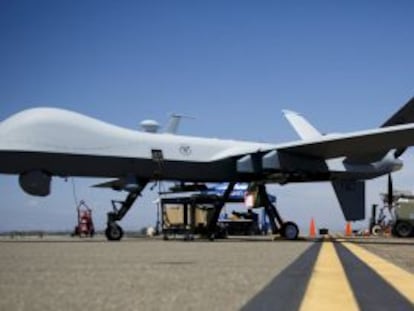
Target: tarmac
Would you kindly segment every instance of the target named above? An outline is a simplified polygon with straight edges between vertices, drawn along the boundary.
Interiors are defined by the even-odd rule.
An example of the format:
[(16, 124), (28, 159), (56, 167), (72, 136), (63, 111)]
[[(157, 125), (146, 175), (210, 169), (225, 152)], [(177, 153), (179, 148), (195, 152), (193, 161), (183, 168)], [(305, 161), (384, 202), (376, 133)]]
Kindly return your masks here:
[(0, 237), (0, 310), (200, 310), (414, 310), (414, 239), (376, 238), (345, 238), (290, 241), (278, 240), (274, 241), (269, 237), (247, 238), (233, 238), (211, 242), (199, 240), (185, 242), (180, 239), (167, 241), (157, 238), (125, 238), (120, 242), (107, 242), (103, 237), (81, 238), (46, 236), (41, 237)]

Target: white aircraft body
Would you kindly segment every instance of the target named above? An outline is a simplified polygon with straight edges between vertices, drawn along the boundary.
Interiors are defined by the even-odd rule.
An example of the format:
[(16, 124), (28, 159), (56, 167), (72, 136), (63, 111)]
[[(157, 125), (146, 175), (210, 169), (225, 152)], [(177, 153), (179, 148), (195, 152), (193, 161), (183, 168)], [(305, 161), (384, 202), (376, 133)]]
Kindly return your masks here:
[(236, 182), (279, 183), (326, 181), (332, 182), (346, 220), (359, 220), (365, 218), (365, 180), (375, 178), (401, 169), (403, 163), (398, 157), (410, 146), (414, 144), (414, 97), (379, 128), (351, 133), (321, 135), (303, 116), (291, 111), (283, 112), (302, 140), (281, 144), (271, 144), (184, 136), (171, 133), (152, 133), (118, 127), (77, 113), (55, 108), (36, 108), (23, 111), (12, 116), (0, 123), (0, 173), (19, 175), (19, 183), (23, 190), (32, 195), (45, 196), (49, 194), (52, 176), (68, 177), (73, 176), (115, 178), (96, 186), (128, 191), (128, 196), (121, 209), (108, 214), (107, 237), (112, 240), (119, 240), (123, 233), (116, 222), (121, 220), (148, 182), (162, 180), (189, 182), (229, 182), (229, 192)]

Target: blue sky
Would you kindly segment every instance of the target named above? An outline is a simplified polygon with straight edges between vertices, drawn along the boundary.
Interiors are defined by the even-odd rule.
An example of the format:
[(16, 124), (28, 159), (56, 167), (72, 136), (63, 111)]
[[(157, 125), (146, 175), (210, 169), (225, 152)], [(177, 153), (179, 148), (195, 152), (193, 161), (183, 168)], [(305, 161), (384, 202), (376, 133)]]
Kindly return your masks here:
[[(28, 107), (49, 106), (69, 109), (128, 128), (137, 128), (140, 120), (151, 118), (165, 124), (170, 113), (182, 113), (196, 117), (183, 123), (180, 132), (184, 134), (278, 143), (298, 138), (279, 112), (285, 108), (300, 111), (323, 132), (343, 132), (377, 127), (413, 95), (414, 76), (413, 1), (115, 1), (21, 1), (1, 0), (0, 7), (0, 120)], [(0, 179), (2, 217), (0, 221), (0, 230), (33, 228), (46, 229), (72, 228), (75, 218), (71, 183), (56, 179), (51, 197), (40, 199), (27, 196), (18, 187), (17, 178), (3, 175)], [(322, 226), (340, 227), (344, 224), (330, 184), (303, 185), (275, 186), (270, 189), (278, 195), (281, 211), (304, 227), (312, 215)], [(86, 200), (94, 209), (98, 226), (103, 227), (110, 200), (123, 195), (88, 188), (97, 180), (75, 179), (78, 196)], [(146, 190), (144, 197), (122, 223), (127, 228), (133, 229), (154, 223), (155, 211), (152, 202), (157, 194)], [(412, 150), (404, 155), (407, 163), (404, 171), (395, 175), (396, 187), (413, 190)], [(385, 179), (368, 182), (367, 204), (379, 201), (378, 192), (385, 188)]]

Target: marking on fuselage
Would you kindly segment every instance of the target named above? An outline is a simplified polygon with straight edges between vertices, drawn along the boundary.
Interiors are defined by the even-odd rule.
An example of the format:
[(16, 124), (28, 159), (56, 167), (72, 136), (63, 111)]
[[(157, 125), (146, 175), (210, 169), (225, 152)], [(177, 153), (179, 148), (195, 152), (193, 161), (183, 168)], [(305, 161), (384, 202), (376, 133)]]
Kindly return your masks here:
[(179, 151), (182, 155), (187, 156), (191, 155), (192, 151), (191, 146), (187, 145), (182, 145), (179, 147)]

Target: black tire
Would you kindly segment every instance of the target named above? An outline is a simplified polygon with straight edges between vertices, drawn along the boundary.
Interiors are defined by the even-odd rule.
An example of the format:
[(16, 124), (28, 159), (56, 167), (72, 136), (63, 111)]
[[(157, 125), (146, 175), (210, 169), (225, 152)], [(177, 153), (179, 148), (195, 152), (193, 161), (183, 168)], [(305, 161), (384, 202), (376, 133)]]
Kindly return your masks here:
[(397, 233), (395, 229), (396, 226), (394, 224), (391, 228), (391, 232), (392, 236), (397, 237), (398, 237)]
[(281, 230), (281, 236), (286, 239), (289, 240), (297, 240), (297, 239), (299, 235), (299, 229), (297, 225), (293, 222), (288, 221), (288, 222), (283, 223)]
[(372, 235), (377, 236), (379, 236), (383, 234), (383, 231), (380, 225), (375, 225), (373, 226), (371, 231)]
[(413, 232), (413, 227), (410, 223), (403, 221), (399, 222), (398, 222), (395, 227), (395, 232), (398, 237), (401, 237), (406, 238), (411, 236)]
[(124, 234), (123, 230), (119, 225), (115, 224), (109, 224), (105, 231), (105, 235), (108, 240), (111, 241), (117, 241), (121, 240)]

